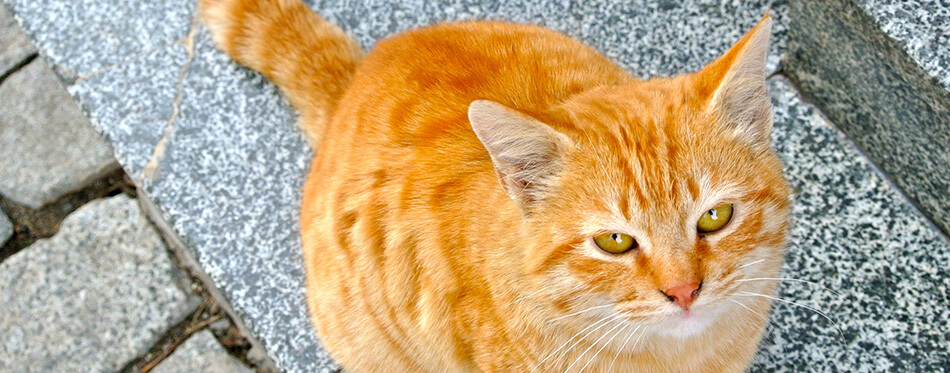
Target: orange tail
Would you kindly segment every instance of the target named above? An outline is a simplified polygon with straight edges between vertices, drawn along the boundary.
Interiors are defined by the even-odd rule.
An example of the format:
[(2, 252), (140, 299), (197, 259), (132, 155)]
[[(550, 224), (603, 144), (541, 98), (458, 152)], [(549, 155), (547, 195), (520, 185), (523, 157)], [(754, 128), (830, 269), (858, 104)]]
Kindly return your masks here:
[(349, 84), (356, 66), (364, 54), (359, 46), (338, 27), (330, 23), (312, 11), (300, 0), (199, 0), (199, 10), (217, 45), (239, 63), (264, 74), (279, 87), (302, 116), (301, 127), (314, 144), (319, 142), (327, 122), (336, 108), (337, 103)]

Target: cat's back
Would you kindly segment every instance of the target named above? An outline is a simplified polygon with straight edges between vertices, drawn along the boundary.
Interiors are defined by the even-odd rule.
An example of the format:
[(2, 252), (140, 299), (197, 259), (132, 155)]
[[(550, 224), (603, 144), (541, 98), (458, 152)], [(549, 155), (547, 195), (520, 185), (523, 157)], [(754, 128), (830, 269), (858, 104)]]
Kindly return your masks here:
[[(479, 21), (437, 25), (410, 31), (380, 41), (358, 67), (352, 83), (343, 99), (331, 132), (345, 136), (354, 122), (372, 126), (377, 134), (386, 136), (390, 144), (425, 146), (446, 136), (455, 141), (466, 137), (474, 149), (481, 148), (467, 122), (468, 104), (479, 99), (493, 100), (545, 120), (551, 109), (572, 96), (598, 86), (621, 84), (631, 79), (627, 73), (592, 49), (569, 37), (542, 27), (498, 22)], [(457, 131), (464, 133), (443, 133)]]

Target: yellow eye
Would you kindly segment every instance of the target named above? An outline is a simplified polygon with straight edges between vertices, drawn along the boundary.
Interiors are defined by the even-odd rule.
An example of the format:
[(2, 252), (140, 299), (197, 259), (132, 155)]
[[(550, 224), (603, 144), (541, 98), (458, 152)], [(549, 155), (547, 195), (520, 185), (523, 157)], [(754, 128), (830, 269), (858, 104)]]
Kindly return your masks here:
[(604, 233), (594, 237), (594, 241), (599, 248), (611, 254), (621, 254), (637, 247), (637, 243), (635, 239), (629, 235), (618, 233)]
[(733, 211), (733, 204), (721, 204), (705, 212), (700, 218), (697, 223), (697, 228), (700, 233), (709, 233), (717, 231), (723, 228), (731, 219)]

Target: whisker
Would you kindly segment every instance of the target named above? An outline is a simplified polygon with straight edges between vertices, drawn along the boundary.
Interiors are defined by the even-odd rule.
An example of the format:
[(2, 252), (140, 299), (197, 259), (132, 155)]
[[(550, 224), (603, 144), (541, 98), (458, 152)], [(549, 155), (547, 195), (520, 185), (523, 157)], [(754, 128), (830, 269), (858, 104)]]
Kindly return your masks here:
[(608, 305), (604, 305), (592, 307), (581, 311), (576, 312), (547, 321), (546, 323), (550, 323), (569, 317), (593, 310), (613, 306), (612, 304), (606, 304)]
[(765, 318), (765, 316), (742, 303), (732, 298), (727, 298), (731, 301), (748, 310), (754, 314), (759, 316), (760, 317)]
[(607, 346), (619, 335), (632, 324), (625, 324), (620, 324), (625, 326), (619, 330), (609, 339), (605, 343), (584, 366), (580, 369), (579, 373), (582, 373), (586, 368), (588, 366), (592, 363), (603, 349)]
[[(622, 321), (621, 323), (606, 332), (593, 343), (579, 355), (565, 371), (567, 373), (584, 355), (588, 352), (601, 340), (613, 331), (624, 324)], [(583, 371), (583, 369), (580, 370)]]
[(843, 337), (843, 333), (838, 323), (832, 319), (824, 313), (814, 308), (791, 301), (767, 295), (755, 293), (747, 292), (741, 292), (735, 295), (756, 296), (763, 297), (784, 303), (796, 306), (813, 311), (835, 325), (835, 326), (839, 333), (839, 335)]
[(601, 324), (606, 325), (606, 322), (611, 321), (612, 317), (616, 319), (617, 315), (609, 315), (611, 316), (606, 316), (602, 319), (586, 327), (578, 332), (559, 347), (550, 353), (543, 359), (539, 362), (536, 365), (532, 370), (532, 372), (538, 368), (546, 361), (557, 353), (568, 344), (575, 338), (586, 330)]
[(621, 353), (622, 353), (630, 339), (633, 337), (642, 326), (643, 325), (638, 325), (628, 336), (625, 340), (619, 352), (617, 353), (606, 371), (609, 372), (611, 371), (612, 367)]
[(754, 261), (743, 265), (736, 268), (736, 270), (740, 269), (756, 264), (763, 262), (766, 259), (759, 259), (761, 260)]
[(556, 359), (560, 359), (565, 356), (578, 344), (583, 340), (596, 331), (605, 326), (609, 324), (610, 321), (614, 321), (618, 319), (622, 315), (617, 314), (607, 322), (590, 331), (586, 334), (578, 339), (573, 344), (563, 351), (558, 353)]
[(749, 278), (747, 279), (740, 279), (735, 282), (745, 282), (763, 280), (791, 281), (805, 283), (810, 284), (816, 286), (840, 296), (840, 293), (815, 282), (807, 280), (791, 278)]

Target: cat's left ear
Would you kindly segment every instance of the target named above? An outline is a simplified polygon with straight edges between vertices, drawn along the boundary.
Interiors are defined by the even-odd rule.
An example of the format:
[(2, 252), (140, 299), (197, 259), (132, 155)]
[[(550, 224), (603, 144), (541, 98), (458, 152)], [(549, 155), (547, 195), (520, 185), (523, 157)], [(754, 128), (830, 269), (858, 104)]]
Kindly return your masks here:
[(486, 100), (478, 100), (471, 103), (468, 110), (468, 116), (473, 130), (489, 154), (501, 184), (506, 193), (525, 210), (532, 201), (540, 199), (561, 166), (561, 156), (570, 143), (569, 138), (551, 127), (527, 115), (498, 103)]
[(766, 65), (772, 22), (771, 16), (767, 13), (760, 22), (734, 45), (726, 53), (694, 75), (694, 88), (701, 98), (707, 100), (707, 108), (730, 130), (757, 143), (769, 144), (772, 125), (771, 103), (766, 84)]

